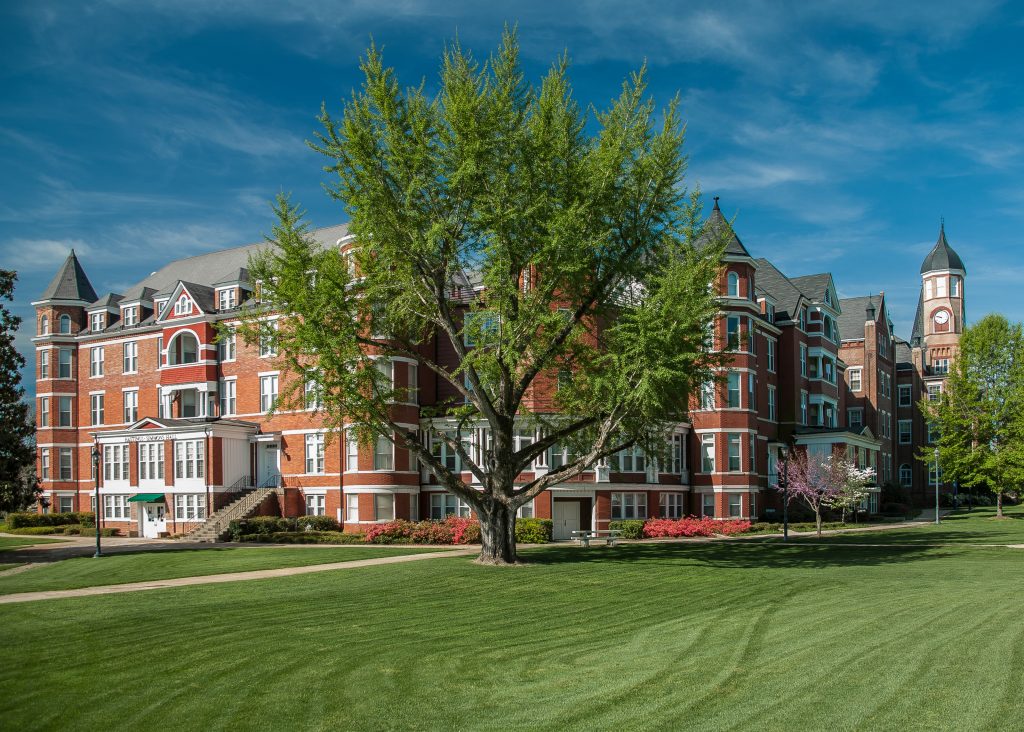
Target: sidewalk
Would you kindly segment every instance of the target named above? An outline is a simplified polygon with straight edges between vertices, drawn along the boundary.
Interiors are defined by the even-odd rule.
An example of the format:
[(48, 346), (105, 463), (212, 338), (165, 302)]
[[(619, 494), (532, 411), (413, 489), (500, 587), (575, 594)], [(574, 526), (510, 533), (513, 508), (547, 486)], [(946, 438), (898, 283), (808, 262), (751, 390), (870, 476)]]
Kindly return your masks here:
[(20, 603), (41, 600), (53, 600), (190, 586), (284, 577), (320, 572), (408, 562), (454, 556), (475, 555), (479, 550), (476, 546), (471, 546), (462, 549), (446, 550), (435, 552), (314, 565), (188, 577), (72, 589), (19, 593), (0, 596), (0, 604)]

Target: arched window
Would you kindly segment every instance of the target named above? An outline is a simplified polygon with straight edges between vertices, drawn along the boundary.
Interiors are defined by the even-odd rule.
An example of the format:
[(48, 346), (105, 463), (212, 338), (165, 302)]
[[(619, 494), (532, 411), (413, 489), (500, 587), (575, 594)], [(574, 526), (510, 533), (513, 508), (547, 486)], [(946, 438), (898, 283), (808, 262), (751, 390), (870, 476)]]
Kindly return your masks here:
[(901, 464), (899, 470), (899, 481), (901, 486), (910, 486), (912, 483), (912, 472), (910, 464)]
[(739, 297), (739, 275), (734, 272), (730, 272), (727, 277), (727, 293), (729, 297)]
[(49, 334), (49, 319), (48, 315), (42, 315), (40, 322), (40, 334), (45, 335)]
[(71, 320), (70, 316), (66, 314), (61, 314), (59, 321), (59, 332), (62, 334), (71, 334)]
[(195, 363), (198, 361), (199, 343), (195, 335), (187, 331), (178, 334), (170, 343), (167, 350), (168, 366)]

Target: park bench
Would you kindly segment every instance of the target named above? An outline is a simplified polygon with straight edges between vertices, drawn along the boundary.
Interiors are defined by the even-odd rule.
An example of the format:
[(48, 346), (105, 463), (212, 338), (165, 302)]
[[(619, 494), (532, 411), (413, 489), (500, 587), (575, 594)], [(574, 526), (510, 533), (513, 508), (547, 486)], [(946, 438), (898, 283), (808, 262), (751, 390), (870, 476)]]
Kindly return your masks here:
[(571, 532), (572, 538), (576, 539), (582, 547), (589, 547), (591, 540), (605, 539), (607, 546), (614, 546), (616, 542), (621, 536), (621, 530), (578, 530)]

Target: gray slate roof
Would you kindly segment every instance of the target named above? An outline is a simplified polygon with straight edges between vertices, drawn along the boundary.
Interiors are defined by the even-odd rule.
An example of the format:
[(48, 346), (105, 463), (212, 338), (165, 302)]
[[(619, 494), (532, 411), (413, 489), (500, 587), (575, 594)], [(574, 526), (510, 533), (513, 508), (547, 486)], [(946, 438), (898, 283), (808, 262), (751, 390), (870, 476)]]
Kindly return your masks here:
[(699, 249), (721, 236), (727, 237), (727, 242), (725, 250), (726, 255), (750, 257), (749, 253), (744, 246), (729, 223), (723, 215), (718, 202), (717, 195), (714, 199), (714, 206), (711, 214), (703, 227), (701, 234), (695, 242), (695, 246)]
[(922, 274), (929, 271), (957, 269), (967, 271), (960, 257), (947, 242), (943, 223), (940, 227), (939, 237), (935, 245), (923, 262), (920, 270)]
[(107, 307), (116, 305), (123, 300), (123, 296), (116, 293), (108, 293), (108, 294), (92, 303), (86, 309), (93, 309)]
[(809, 299), (814, 302), (825, 302), (825, 294), (831, 282), (831, 275), (827, 273), (814, 274), (790, 278), (792, 283)]
[(799, 288), (767, 259), (761, 258), (755, 260), (758, 267), (757, 272), (757, 289), (776, 301), (777, 319), (794, 319), (797, 315), (796, 309), (803, 294)]
[(88, 302), (96, 301), (98, 297), (76, 256), (72, 248), (61, 268), (39, 298), (41, 300), (78, 300)]
[(924, 335), (923, 316), (923, 288), (919, 298), (913, 325), (910, 343), (913, 345), (920, 345)]
[(906, 341), (897, 337), (895, 340), (895, 360), (898, 368), (903, 367), (912, 366), (912, 350), (910, 344)]
[(875, 308), (875, 318), (883, 316), (881, 311), (883, 296), (879, 295), (872, 295), (864, 297), (845, 298), (840, 300), (841, 311), (838, 320), (839, 331), (844, 340), (862, 340), (864, 336), (864, 324), (867, 319), (867, 308), (869, 304)]

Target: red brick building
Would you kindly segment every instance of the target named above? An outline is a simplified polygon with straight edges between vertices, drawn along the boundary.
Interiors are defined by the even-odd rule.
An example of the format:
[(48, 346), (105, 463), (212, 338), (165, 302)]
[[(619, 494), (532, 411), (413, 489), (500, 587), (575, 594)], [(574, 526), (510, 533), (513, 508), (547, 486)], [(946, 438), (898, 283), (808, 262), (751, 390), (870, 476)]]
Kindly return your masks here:
[[(260, 296), (246, 269), (249, 256), (266, 242), (174, 261), (124, 292), (98, 296), (73, 251), (36, 303), (38, 469), (49, 511), (91, 510), (96, 504), (96, 482), (105, 523), (123, 533), (150, 536), (182, 534), (198, 528), (221, 508), (258, 489), (274, 496), (269, 509), (284, 515), (332, 515), (349, 530), (396, 518), (441, 518), (452, 513), (468, 515), (468, 506), (446, 490), (407, 453), (383, 439), (368, 447), (328, 431), (316, 409), (316, 388), (308, 390), (307, 409), (267, 413), (289, 379), (268, 347), (249, 347), (238, 337), (217, 338), (217, 328), (237, 322), (241, 307)], [(716, 342), (734, 352), (719, 382), (708, 383), (693, 399), (692, 422), (675, 425), (661, 460), (630, 449), (547, 491), (522, 509), (522, 515), (554, 519), (556, 538), (567, 538), (572, 529), (605, 528), (611, 520), (658, 516), (771, 517), (778, 511), (777, 466), (780, 454), (792, 447), (818, 453), (841, 451), (885, 476), (903, 456), (892, 443), (896, 412), (892, 389), (908, 377), (896, 366), (905, 355), (892, 335), (883, 297), (841, 302), (828, 273), (789, 278), (765, 259), (754, 259), (724, 218), (716, 200), (707, 226), (728, 229), (729, 241), (718, 283), (722, 313), (713, 325)], [(431, 423), (421, 417), (420, 409), (451, 398), (450, 388), (412, 360), (396, 358), (380, 365), (406, 400), (393, 406), (399, 422), (429, 435)], [(963, 318), (962, 265), (953, 253), (947, 264), (959, 264), (957, 286), (947, 270), (928, 269), (928, 317), (943, 308), (951, 313), (949, 328), (930, 327), (921, 339), (938, 338), (933, 349), (914, 345), (912, 357), (929, 364), (914, 389), (931, 380), (949, 332), (959, 333)], [(523, 481), (562, 464), (569, 456), (556, 447), (539, 457)], [(346, 226), (334, 226), (312, 233), (325, 246), (350, 246)], [(455, 300), (472, 298), (480, 286), (468, 280), (452, 294)], [(453, 469), (459, 461), (440, 440), (431, 447)], [(454, 358), (452, 344), (437, 343), (438, 359)], [(481, 430), (470, 439), (470, 451), (487, 439)], [(862, 391), (846, 388), (857, 369)], [(940, 299), (935, 281), (943, 271), (947, 281)], [(538, 437), (524, 428), (516, 438), (521, 443)]]

